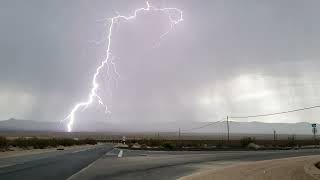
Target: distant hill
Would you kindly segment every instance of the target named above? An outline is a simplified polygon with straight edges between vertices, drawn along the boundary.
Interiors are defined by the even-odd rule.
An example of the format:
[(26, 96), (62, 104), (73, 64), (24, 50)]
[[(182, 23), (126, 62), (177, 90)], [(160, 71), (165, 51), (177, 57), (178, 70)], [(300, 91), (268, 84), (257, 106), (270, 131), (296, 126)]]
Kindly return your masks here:
[[(311, 123), (304, 122), (294, 123), (272, 123), (254, 122), (256, 121), (248, 122), (239, 122), (229, 121), (230, 132), (240, 134), (272, 134), (274, 130), (279, 134), (287, 134), (308, 135), (312, 135), (312, 130)], [(148, 129), (156, 131), (158, 129), (165, 131), (178, 131), (178, 128), (181, 128), (182, 131), (187, 132), (211, 133), (227, 133), (227, 124), (225, 121), (223, 122), (216, 123), (210, 126), (199, 129), (196, 128), (206, 126), (209, 122), (197, 122), (191, 121), (181, 122), (177, 122), (173, 122), (165, 124), (154, 124)], [(317, 124), (317, 127), (320, 128), (320, 124)], [(138, 127), (136, 126), (130, 126), (133, 127)], [(148, 127), (147, 125), (143, 127)]]
[[(273, 123), (253, 122), (235, 122), (231, 121), (229, 125), (230, 125), (230, 131), (235, 133), (250, 134), (272, 134), (274, 130), (279, 134), (306, 134), (304, 135), (312, 134), (312, 129), (311, 124), (306, 122), (294, 123)], [(211, 130), (219, 130), (218, 128), (225, 130), (226, 128), (226, 122), (222, 122), (211, 128)], [(319, 124), (316, 126), (320, 127)]]
[[(164, 123), (147, 122), (143, 123), (134, 122), (128, 123), (118, 124), (114, 124), (106, 122), (91, 122), (79, 123), (75, 124), (74, 131), (85, 132), (112, 132), (110, 131), (117, 132), (176, 132), (180, 127), (183, 132), (208, 133), (220, 134), (221, 133), (226, 133), (227, 129), (226, 122), (220, 122), (208, 127), (190, 131), (184, 131), (194, 128), (205, 126), (209, 122), (184, 121), (186, 122), (179, 121)], [(308, 135), (312, 134), (311, 128), (311, 124), (306, 122), (296, 123), (273, 123), (251, 122), (238, 122), (230, 121), (230, 132), (240, 134), (272, 134), (274, 129), (279, 134), (285, 134)], [(10, 119), (8, 120), (0, 121), (0, 131), (55, 131), (59, 132), (61, 131), (65, 131), (65, 127), (58, 122), (43, 122), (39, 121), (25, 120)], [(316, 127), (320, 127), (319, 123)]]

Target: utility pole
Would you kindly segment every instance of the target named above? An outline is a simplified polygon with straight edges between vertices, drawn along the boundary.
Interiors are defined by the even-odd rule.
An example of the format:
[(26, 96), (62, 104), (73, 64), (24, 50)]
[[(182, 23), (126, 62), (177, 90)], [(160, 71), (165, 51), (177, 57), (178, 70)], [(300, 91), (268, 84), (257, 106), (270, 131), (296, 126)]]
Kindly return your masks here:
[(276, 130), (273, 130), (273, 133), (274, 145), (276, 145), (276, 141), (277, 139), (276, 134)]
[(179, 127), (178, 136), (178, 140), (176, 144), (176, 147), (180, 148), (182, 143), (181, 142), (181, 130)]
[(228, 134), (227, 139), (229, 145), (230, 138), (229, 125), (229, 117), (227, 115), (227, 128)]
[(317, 142), (316, 144), (316, 140), (317, 126), (316, 128), (317, 124), (312, 124), (312, 127), (313, 137), (315, 148), (316, 146)]

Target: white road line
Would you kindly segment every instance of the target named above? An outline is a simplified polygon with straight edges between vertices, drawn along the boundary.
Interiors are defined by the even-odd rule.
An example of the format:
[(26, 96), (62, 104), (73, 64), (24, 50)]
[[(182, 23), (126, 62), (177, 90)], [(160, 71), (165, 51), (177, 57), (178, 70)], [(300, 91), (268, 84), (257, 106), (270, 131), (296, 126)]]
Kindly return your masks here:
[(83, 172), (89, 168), (94, 165), (94, 163), (100, 159), (102, 157), (98, 158), (98, 159), (94, 161), (90, 164), (76, 173), (72, 175), (65, 180), (68, 180), (75, 179), (76, 176), (82, 172)]
[(23, 164), (21, 163), (14, 163), (10, 164), (0, 165), (0, 168), (3, 168), (12, 166), (20, 164)]
[(105, 153), (106, 156), (110, 156), (117, 155), (114, 151), (119, 149), (115, 148), (113, 148), (113, 149)]
[(82, 169), (68, 178), (66, 179), (69, 180), (74, 179), (77, 175), (91, 167), (96, 161), (94, 161), (86, 167)]
[(92, 148), (88, 149), (83, 149), (72, 152), (72, 153), (76, 153), (89, 150), (92, 149)]
[(72, 153), (76, 153), (84, 151), (91, 150), (95, 148), (98, 148), (96, 147), (92, 147), (88, 148), (82, 149), (72, 152)]
[(123, 155), (123, 150), (120, 150), (119, 155), (118, 153), (118, 158), (121, 158)]

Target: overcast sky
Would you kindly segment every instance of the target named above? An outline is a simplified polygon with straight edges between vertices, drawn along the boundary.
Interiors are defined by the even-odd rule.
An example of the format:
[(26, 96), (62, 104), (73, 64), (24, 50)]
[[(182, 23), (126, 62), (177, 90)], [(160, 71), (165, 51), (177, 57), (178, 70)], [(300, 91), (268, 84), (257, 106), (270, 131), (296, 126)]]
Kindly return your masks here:
[[(152, 5), (159, 7), (177, 7), (184, 11), (184, 21), (177, 25), (174, 30), (164, 38), (159, 47), (155, 46), (159, 41), (159, 36), (168, 30), (170, 25), (167, 15), (159, 13), (147, 13), (139, 15), (136, 21), (127, 22), (123, 21), (119, 22), (114, 29), (112, 50), (120, 77), (112, 74), (118, 80), (108, 83), (105, 72), (99, 78), (100, 87), (99, 93), (113, 114), (105, 115), (104, 108), (95, 103), (85, 111), (77, 113), (77, 122), (84, 121), (88, 122), (103, 121), (107, 123), (191, 121), (215, 121), (227, 115), (241, 116), (282, 111), (320, 104), (320, 50), (320, 22), (320, 0), (263, 0), (259, 1), (249, 0), (187, 0), (167, 1), (151, 1)], [(5, 120), (10, 118), (29, 119), (40, 121), (59, 121), (65, 117), (77, 102), (87, 99), (91, 86), (91, 80), (96, 68), (106, 55), (106, 34), (110, 21), (101, 22), (97, 20), (114, 16), (118, 14), (131, 15), (134, 9), (145, 6), (144, 1), (119, 0), (72, 0), (68, 1), (60, 0), (51, 1), (47, 0), (1, 0), (0, 5), (0, 119)], [(310, 110), (300, 113), (248, 120), (270, 122), (319, 122), (320, 110)]]

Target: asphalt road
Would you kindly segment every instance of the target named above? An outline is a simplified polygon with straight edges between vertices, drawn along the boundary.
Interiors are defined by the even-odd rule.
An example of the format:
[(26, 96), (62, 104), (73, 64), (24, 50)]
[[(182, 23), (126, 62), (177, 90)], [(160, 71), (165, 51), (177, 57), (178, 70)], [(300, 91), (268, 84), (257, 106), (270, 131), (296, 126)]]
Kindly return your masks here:
[(320, 150), (297, 150), (275, 151), (240, 151), (218, 152), (179, 152), (147, 151), (137, 151), (123, 150), (123, 157), (119, 158), (120, 149), (113, 149), (111, 145), (101, 145), (88, 150), (66, 151), (61, 151), (3, 159), (0, 159), (0, 179), (33, 179), (31, 180), (44, 179), (49, 180), (53, 179), (57, 180), (62, 179), (108, 179), (119, 180), (128, 179), (132, 180), (137, 179), (150, 179), (154, 180), (163, 179), (176, 179), (183, 176), (188, 175), (200, 169), (199, 164), (219, 165), (225, 162), (231, 163), (263, 160), (312, 155), (316, 155), (320, 154)]
[(36, 154), (16, 157), (6, 158), (0, 159), (0, 179), (7, 180), (24, 179), (29, 180), (53, 180), (66, 179), (79, 171), (84, 168), (89, 164), (96, 160), (106, 153), (112, 149), (112, 145), (99, 145), (89, 149), (75, 150), (57, 151), (48, 153)]
[(123, 157), (119, 158), (111, 154), (118, 154), (116, 153), (110, 153), (104, 156), (95, 162), (88, 168), (72, 176), (70, 179), (93, 179), (124, 180), (147, 179), (157, 180), (168, 179), (177, 179), (199, 170), (201, 164), (207, 165), (209, 162), (211, 167), (212, 166), (223, 164), (227, 162), (229, 165), (235, 163), (253, 161), (276, 159), (282, 158), (312, 155), (316, 155), (320, 154), (320, 150), (288, 150), (284, 151), (258, 151), (208, 152), (159, 152), (137, 151), (123, 151)]

